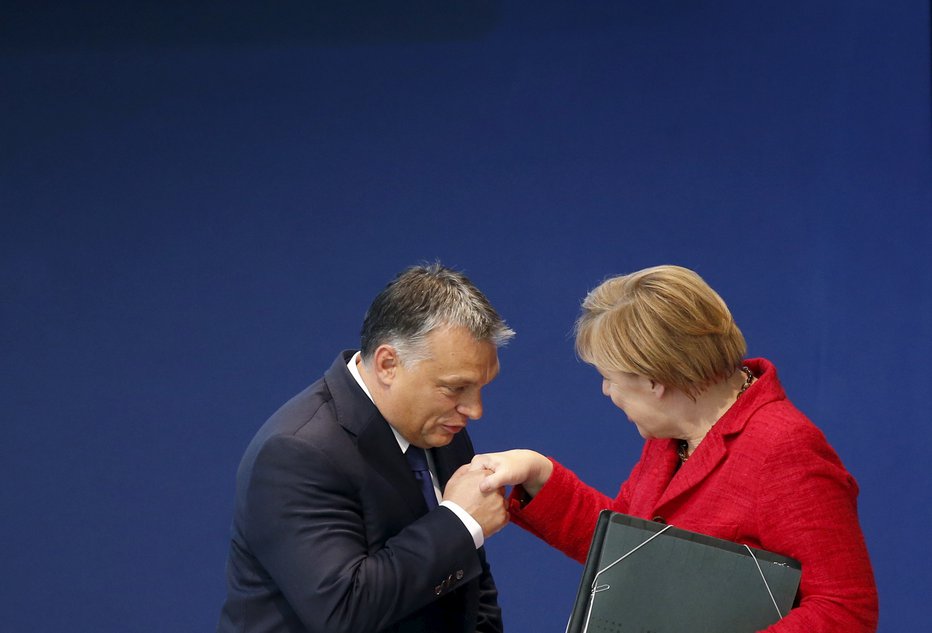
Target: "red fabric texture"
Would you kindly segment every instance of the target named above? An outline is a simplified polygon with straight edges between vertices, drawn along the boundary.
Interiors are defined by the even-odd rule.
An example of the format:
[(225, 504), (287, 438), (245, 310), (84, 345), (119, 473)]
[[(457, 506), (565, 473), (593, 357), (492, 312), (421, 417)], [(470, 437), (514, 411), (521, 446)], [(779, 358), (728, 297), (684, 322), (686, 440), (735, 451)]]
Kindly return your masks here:
[(781, 621), (765, 630), (769, 633), (871, 633), (876, 631), (878, 615), (877, 593), (869, 557), (858, 520), (856, 502), (859, 488), (819, 429), (788, 401), (772, 364), (763, 359), (750, 359), (745, 363), (758, 378), (713, 427), (686, 463), (678, 469), (677, 440), (647, 440), (637, 463), (614, 500), (583, 483), (571, 471), (554, 460), (553, 476), (523, 509), (515, 492), (509, 502), (513, 521), (576, 560), (584, 562), (600, 510), (609, 509), (647, 519), (658, 520), (683, 528), (793, 557), (803, 564), (797, 605)]

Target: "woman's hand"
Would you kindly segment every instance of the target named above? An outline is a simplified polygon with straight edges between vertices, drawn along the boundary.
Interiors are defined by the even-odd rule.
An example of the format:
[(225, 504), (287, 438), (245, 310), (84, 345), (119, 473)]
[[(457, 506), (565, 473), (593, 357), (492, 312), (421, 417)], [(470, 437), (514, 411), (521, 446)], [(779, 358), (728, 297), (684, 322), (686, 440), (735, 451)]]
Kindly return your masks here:
[(533, 450), (518, 449), (502, 452), (476, 455), (473, 459), (470, 468), (475, 469), (486, 469), (492, 472), (480, 482), (480, 490), (487, 492), (509, 485), (513, 486), (521, 485), (530, 497), (535, 496), (547, 481), (552, 473), (553, 465), (549, 459)]

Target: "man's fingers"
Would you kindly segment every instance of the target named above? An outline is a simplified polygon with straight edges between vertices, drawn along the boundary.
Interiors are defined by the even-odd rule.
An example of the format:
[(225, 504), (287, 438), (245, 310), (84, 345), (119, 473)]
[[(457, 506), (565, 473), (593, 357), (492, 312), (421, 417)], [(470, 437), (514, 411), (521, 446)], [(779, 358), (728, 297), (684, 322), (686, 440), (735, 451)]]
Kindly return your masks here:
[(494, 472), (489, 472), (491, 473), (480, 482), (480, 490), (485, 493), (491, 492), (495, 490), (503, 487), (498, 481), (502, 478)]

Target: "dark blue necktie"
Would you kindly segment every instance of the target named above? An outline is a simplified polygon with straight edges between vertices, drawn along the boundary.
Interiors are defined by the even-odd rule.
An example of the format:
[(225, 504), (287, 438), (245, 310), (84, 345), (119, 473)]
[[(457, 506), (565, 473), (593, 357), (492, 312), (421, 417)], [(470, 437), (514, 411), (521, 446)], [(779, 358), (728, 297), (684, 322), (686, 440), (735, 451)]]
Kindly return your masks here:
[(438, 506), (437, 499), (429, 469), (426, 454), (424, 450), (411, 444), (405, 454), (414, 475), (420, 485), (422, 494), (429, 510)]

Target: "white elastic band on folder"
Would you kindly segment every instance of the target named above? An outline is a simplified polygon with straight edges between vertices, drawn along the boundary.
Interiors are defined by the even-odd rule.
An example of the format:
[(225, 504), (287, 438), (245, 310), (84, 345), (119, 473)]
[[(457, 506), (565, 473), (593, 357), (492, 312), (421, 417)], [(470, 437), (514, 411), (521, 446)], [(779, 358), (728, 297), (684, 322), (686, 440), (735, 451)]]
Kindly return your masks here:
[(673, 527), (671, 524), (666, 526), (610, 564), (596, 573), (592, 583), (591, 592), (591, 596), (585, 622), (581, 633), (587, 633), (594, 602), (595, 594), (609, 589), (611, 585), (596, 585), (599, 576), (623, 560), (648, 543), (662, 534), (669, 529)]
[(744, 546), (748, 551), (755, 563), (769, 595), (778, 615), (779, 619), (783, 619), (783, 615), (778, 605), (770, 588), (766, 578), (763, 573), (762, 569), (756, 557), (750, 547), (745, 544)]

